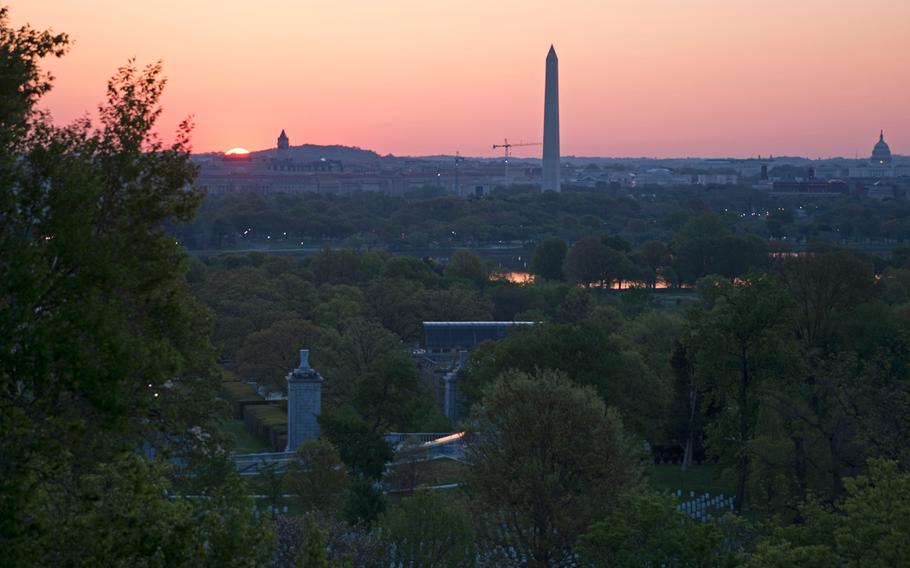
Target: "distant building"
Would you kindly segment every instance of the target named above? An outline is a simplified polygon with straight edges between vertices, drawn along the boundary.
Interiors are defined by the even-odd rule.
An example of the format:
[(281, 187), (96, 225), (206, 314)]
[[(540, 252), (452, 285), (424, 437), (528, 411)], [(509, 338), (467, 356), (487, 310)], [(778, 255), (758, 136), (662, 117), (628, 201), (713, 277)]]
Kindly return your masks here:
[(821, 181), (819, 180), (806, 180), (802, 181), (775, 181), (770, 192), (771, 196), (785, 196), (796, 195), (804, 197), (837, 197), (842, 195), (846, 195), (849, 191), (849, 187), (844, 181), (838, 180)]
[(267, 168), (269, 171), (292, 172), (343, 172), (345, 168), (343, 162), (339, 160), (332, 160), (324, 159), (302, 162), (297, 162), (290, 159), (274, 159), (269, 162)]
[(423, 350), (415, 351), (415, 358), (424, 379), (436, 393), (436, 398), (444, 414), (454, 422), (463, 416), (464, 405), (457, 386), (458, 377), (466, 362), (467, 353), (485, 341), (494, 341), (503, 339), (518, 327), (534, 325), (529, 321), (455, 322), (423, 322), (424, 333)]
[(894, 168), (893, 159), (889, 145), (884, 141), (883, 132), (881, 130), (879, 140), (874, 146), (868, 164), (862, 164), (857, 167), (851, 168), (849, 172), (851, 178), (876, 178), (878, 179), (894, 177)]
[(666, 168), (652, 168), (634, 175), (633, 182), (633, 186), (637, 188), (649, 186), (680, 186), (692, 184), (692, 175), (678, 174)]
[(716, 185), (736, 185), (738, 182), (738, 176), (735, 174), (698, 174), (697, 176), (696, 183), (701, 186)]
[(881, 166), (890, 165), (892, 162), (892, 157), (890, 148), (883, 138), (883, 129), (880, 133), (880, 139), (874, 146), (872, 155), (869, 162), (876, 166)]
[(283, 128), (277, 140), (277, 150), (285, 150), (289, 148), (289, 139), (284, 130)]

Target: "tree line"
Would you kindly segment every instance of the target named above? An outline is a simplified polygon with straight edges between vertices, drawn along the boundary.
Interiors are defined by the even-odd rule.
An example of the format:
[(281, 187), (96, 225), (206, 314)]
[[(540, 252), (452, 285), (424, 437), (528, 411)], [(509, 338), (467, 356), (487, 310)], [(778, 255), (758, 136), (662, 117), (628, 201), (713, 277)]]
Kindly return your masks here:
[(551, 237), (573, 242), (595, 233), (616, 234), (636, 246), (650, 240), (669, 241), (691, 219), (711, 212), (719, 217), (733, 235), (756, 237), (783, 247), (795, 242), (821, 241), (831, 243), (845, 241), (906, 242), (910, 237), (910, 205), (903, 201), (882, 202), (858, 196), (815, 199), (770, 196), (764, 191), (744, 186), (620, 188), (567, 188), (559, 194), (542, 193), (531, 187), (498, 188), (482, 199), (468, 199), (452, 196), (393, 196), (375, 193), (344, 195), (305, 193), (207, 195), (193, 221), (168, 225), (171, 231), (188, 249), (213, 249), (296, 248), (329, 242), (336, 246), (354, 248), (382, 248), (391, 250), (468, 247), (505, 242), (538, 242)]

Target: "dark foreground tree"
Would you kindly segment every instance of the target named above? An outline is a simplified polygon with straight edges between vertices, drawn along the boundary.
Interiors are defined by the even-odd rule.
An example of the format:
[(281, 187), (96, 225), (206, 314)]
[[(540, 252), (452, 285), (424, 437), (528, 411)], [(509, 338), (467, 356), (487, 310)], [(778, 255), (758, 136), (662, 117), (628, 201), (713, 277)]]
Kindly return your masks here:
[(618, 413), (606, 407), (592, 388), (578, 387), (558, 372), (545, 371), (531, 375), (516, 372), (506, 373), (486, 391), (482, 404), (475, 407), (466, 435), (467, 457), (472, 464), (467, 476), (469, 496), (480, 520), (481, 535), (489, 550), (497, 551), (529, 566), (573, 566), (575, 541), (592, 522), (604, 516), (615, 505), (617, 494), (638, 488), (641, 481), (643, 450), (626, 434)]
[(460, 497), (429, 491), (420, 491), (402, 500), (398, 506), (384, 514), (380, 519), (380, 530), (383, 539), (386, 543), (389, 556), (387, 566), (431, 566), (443, 568), (468, 568), (476, 565), (476, 553), (471, 519)]
[[(152, 133), (161, 110), (158, 103), (164, 85), (159, 64), (139, 70), (130, 62), (109, 82), (97, 129), (86, 119), (60, 129), (34, 107), (51, 82), (39, 69), (40, 58), (64, 53), (67, 37), (9, 26), (5, 8), (0, 11), (0, 433), (0, 549), (10, 565), (184, 565), (179, 555), (189, 547), (190, 565), (252, 564), (262, 559), (263, 547), (242, 536), (254, 534), (268, 549), (269, 527), (255, 520), (235, 475), (217, 476), (198, 501), (186, 500), (164, 475), (169, 469), (145, 463), (134, 453), (139, 448), (154, 448), (157, 458), (179, 457), (186, 477), (198, 479), (197, 470), (219, 446), (209, 422), (217, 416), (214, 400), (217, 386), (207, 315), (189, 296), (185, 279), (185, 253), (162, 228), (169, 219), (189, 219), (201, 199), (189, 153), (189, 122), (181, 124), (173, 144), (165, 147)], [(157, 555), (174, 553), (174, 559), (155, 560)]]
[(881, 568), (905, 565), (910, 557), (910, 473), (900, 472), (895, 461), (873, 460), (869, 465), (868, 475), (844, 480), (848, 496), (831, 509), (811, 503), (803, 508), (804, 523), (777, 530), (762, 542), (746, 565), (750, 568), (766, 568), (792, 566), (824, 567), (839, 566)]
[(610, 511), (607, 517), (597, 522), (582, 536), (578, 547), (582, 566), (594, 568), (641, 568), (650, 566), (672, 568), (718, 568), (736, 565), (737, 554), (730, 549), (736, 543), (724, 541), (724, 534), (718, 525), (695, 520), (688, 514), (678, 510), (675, 500), (671, 497), (654, 494), (630, 494), (622, 497), (621, 506)]

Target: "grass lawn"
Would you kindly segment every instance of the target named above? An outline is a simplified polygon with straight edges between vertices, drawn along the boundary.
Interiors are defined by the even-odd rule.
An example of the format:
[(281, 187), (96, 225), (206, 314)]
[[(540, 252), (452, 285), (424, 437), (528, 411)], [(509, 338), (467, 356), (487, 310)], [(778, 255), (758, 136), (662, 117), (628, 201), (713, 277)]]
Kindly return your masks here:
[(221, 422), (220, 426), (221, 430), (234, 438), (235, 442), (234, 452), (238, 453), (252, 453), (269, 452), (270, 448), (247, 432), (242, 421), (236, 420), (226, 420)]
[(731, 484), (717, 477), (720, 469), (715, 465), (702, 465), (694, 466), (683, 472), (678, 465), (653, 465), (649, 473), (649, 482), (652, 488), (663, 491), (672, 492), (683, 490), (683, 496), (687, 497), (689, 491), (693, 491), (698, 495), (706, 493), (713, 495), (723, 494), (732, 495), (733, 489)]

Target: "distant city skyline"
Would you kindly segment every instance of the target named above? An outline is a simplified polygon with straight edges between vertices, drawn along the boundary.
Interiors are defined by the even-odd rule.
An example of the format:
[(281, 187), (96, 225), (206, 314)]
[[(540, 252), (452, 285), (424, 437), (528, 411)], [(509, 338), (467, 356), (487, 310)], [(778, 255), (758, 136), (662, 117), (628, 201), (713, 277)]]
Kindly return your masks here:
[[(882, 128), (894, 154), (910, 155), (910, 3), (905, 0), (819, 1), (768, 0), (758, 5), (717, 0), (645, 0), (615, 6), (592, 1), (457, 3), (391, 0), (381, 3), (348, 1), (306, 6), (284, 0), (262, 0), (254, 4), (226, 1), (127, 3), (112, 1), (8, 0), (13, 22), (69, 33), (76, 43), (64, 59), (44, 63), (58, 79), (44, 104), (61, 124), (92, 112), (103, 99), (105, 80), (133, 55), (140, 65), (162, 59), (169, 80), (160, 127), (165, 140), (187, 114), (195, 117), (194, 151), (207, 152), (239, 147), (256, 150), (274, 147), (276, 134), (285, 128), (293, 144), (344, 144), (397, 155), (455, 154), (495, 157), (491, 145), (505, 139), (541, 142), (544, 75), (540, 59), (550, 44), (557, 44), (561, 61), (561, 155), (649, 157), (748, 157), (771, 154), (813, 157), (867, 157)], [(539, 157), (539, 147), (515, 149), (515, 157)]]

